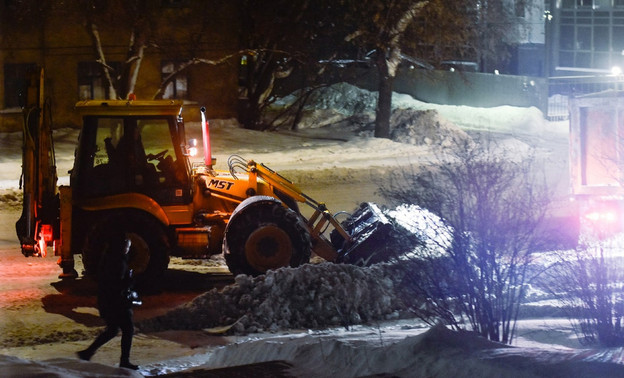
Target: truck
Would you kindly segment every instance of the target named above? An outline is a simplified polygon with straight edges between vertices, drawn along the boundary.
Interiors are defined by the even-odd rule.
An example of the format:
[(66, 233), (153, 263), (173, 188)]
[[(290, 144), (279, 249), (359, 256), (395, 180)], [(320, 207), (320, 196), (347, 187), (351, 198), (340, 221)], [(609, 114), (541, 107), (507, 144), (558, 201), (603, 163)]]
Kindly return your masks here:
[[(308, 262), (312, 254), (331, 262), (378, 261), (392, 248), (388, 240), (393, 226), (375, 204), (366, 203), (346, 222), (339, 222), (323, 203), (310, 198), (295, 184), (263, 164), (233, 154), (227, 161), (228, 170), (217, 170), (211, 152), (209, 122), (205, 119), (205, 108), (201, 109), (204, 162), (193, 161), (192, 157), (198, 148), (197, 140), (187, 140), (182, 115), (183, 102), (178, 100), (137, 100), (131, 96), (126, 100), (87, 100), (76, 103), (75, 110), (81, 117), (82, 123), (68, 185), (59, 185), (56, 170), (50, 100), (44, 96), (42, 69), (39, 76), (33, 79), (24, 109), (23, 156), (22, 175), (23, 211), (15, 227), (24, 256), (44, 256), (51, 247), (62, 270), (60, 278), (77, 278), (74, 256), (81, 254), (85, 275), (95, 275), (100, 261), (106, 253), (112, 230), (122, 230), (131, 239), (130, 264), (140, 282), (157, 282), (167, 268), (170, 257), (204, 258), (223, 253), (230, 273), (256, 275), (281, 267), (295, 267)], [(308, 219), (302, 215), (298, 204), (312, 206), (313, 214)]]
[(611, 236), (624, 230), (624, 92), (615, 90), (610, 90), (570, 98), (569, 103), (569, 156), (570, 182), (572, 197), (577, 206), (579, 225), (578, 234), (602, 239)]

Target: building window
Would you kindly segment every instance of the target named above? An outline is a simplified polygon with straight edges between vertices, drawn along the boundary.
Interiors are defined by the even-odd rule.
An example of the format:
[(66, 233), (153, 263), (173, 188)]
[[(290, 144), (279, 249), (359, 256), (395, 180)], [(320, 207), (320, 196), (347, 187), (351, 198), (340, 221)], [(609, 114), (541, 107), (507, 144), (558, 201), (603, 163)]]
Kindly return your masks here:
[(611, 8), (612, 6), (612, 1), (614, 0), (594, 0), (593, 3), (593, 8), (596, 9), (604, 9)]
[[(562, 8), (564, 9), (583, 8), (593, 8), (595, 4), (594, 3), (600, 3), (604, 1), (605, 0), (562, 0)], [(608, 0), (606, 1), (610, 1), (612, 0)]]
[[(562, 10), (559, 19), (559, 50), (558, 54), (559, 58), (557, 65), (564, 67), (590, 68), (604, 70), (609, 70), (614, 66), (621, 66), (624, 61), (622, 53), (624, 48), (624, 12), (612, 9), (612, 5), (619, 5), (611, 0), (595, 0), (591, 3), (586, 1), (574, 0), (574, 4), (578, 9)], [(579, 9), (593, 3), (595, 10)], [(620, 4), (624, 4), (624, 0), (621, 0)]]
[(36, 64), (32, 63), (17, 63), (13, 64), (4, 64), (4, 104), (5, 108), (14, 108), (23, 106), (26, 102), (26, 98), (28, 90), (30, 78), (33, 74), (36, 74)]
[[(103, 78), (102, 68), (100, 64), (96, 62), (91, 61), (89, 62), (79, 62), (77, 71), (78, 79), (78, 97), (80, 100), (99, 99), (105, 99), (109, 98), (109, 88), (106, 84)], [(121, 66), (119, 62), (109, 62), (108, 65), (112, 67), (117, 71)]]
[(525, 16), (526, 0), (515, 0), (514, 5), (515, 16), (517, 17), (524, 18)]
[[(165, 99), (186, 99), (188, 92), (188, 79), (185, 71), (177, 73), (167, 85), (164, 92), (163, 97)], [(161, 78), (164, 80), (180, 68), (180, 62), (175, 62), (167, 61), (161, 63)]]
[(188, 0), (162, 0), (161, 5), (164, 8), (181, 8), (188, 7)]
[(563, 0), (562, 3), (562, 8), (565, 9), (571, 9), (575, 8), (575, 0)]

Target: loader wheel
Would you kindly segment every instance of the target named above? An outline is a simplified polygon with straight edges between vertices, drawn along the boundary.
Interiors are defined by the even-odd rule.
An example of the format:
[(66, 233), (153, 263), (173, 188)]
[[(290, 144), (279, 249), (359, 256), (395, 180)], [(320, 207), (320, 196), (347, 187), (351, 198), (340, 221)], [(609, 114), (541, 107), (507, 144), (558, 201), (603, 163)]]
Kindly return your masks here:
[(83, 254), (83, 261), (85, 269), (87, 275), (97, 277), (98, 266), (105, 253), (120, 253), (120, 251), (109, 251), (108, 242), (112, 237), (112, 230), (122, 228), (133, 242), (129, 254), (129, 265), (135, 275), (137, 288), (144, 290), (148, 288), (158, 288), (160, 282), (169, 262), (169, 239), (162, 225), (154, 218), (146, 214), (136, 211), (118, 212), (106, 216), (95, 222), (88, 233)]
[(310, 235), (302, 218), (292, 210), (284, 207), (280, 201), (272, 197), (264, 196), (255, 196), (243, 201), (234, 211), (227, 226), (223, 243), (223, 249), (226, 262), (231, 272), (236, 275), (241, 274), (255, 275), (264, 274), (267, 270), (288, 266), (296, 267), (309, 261), (311, 248)]

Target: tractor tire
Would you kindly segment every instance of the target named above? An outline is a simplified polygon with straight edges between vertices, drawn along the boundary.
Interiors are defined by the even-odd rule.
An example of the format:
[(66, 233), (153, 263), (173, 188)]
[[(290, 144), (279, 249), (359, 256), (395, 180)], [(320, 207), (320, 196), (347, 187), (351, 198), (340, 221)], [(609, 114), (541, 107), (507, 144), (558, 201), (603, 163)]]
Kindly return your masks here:
[(137, 288), (143, 292), (154, 289), (158, 290), (161, 279), (168, 266), (170, 242), (164, 227), (151, 215), (135, 210), (110, 212), (99, 218), (90, 228), (85, 241), (85, 246), (83, 250), (83, 264), (87, 275), (97, 278), (98, 268), (101, 260), (105, 253), (121, 253), (121, 251), (109, 251), (108, 242), (112, 236), (112, 230), (122, 228), (130, 237), (132, 244), (129, 254), (129, 266), (133, 271)]
[(295, 267), (309, 262), (311, 251), (311, 242), (310, 235), (303, 218), (294, 211), (285, 207), (278, 199), (267, 196), (253, 196), (240, 203), (233, 213), (227, 225), (223, 242), (223, 251), (226, 262), (230, 270), (234, 275), (243, 274), (255, 276), (263, 274), (268, 270), (288, 266)]

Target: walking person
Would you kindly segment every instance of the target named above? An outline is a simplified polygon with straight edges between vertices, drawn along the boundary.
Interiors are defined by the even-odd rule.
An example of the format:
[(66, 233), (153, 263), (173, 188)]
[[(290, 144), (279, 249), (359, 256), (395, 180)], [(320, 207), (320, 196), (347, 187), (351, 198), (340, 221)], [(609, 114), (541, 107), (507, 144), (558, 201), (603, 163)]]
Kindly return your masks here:
[(115, 237), (110, 242), (109, 247), (102, 258), (98, 273), (98, 288), (97, 303), (100, 315), (106, 323), (106, 328), (93, 342), (87, 349), (77, 352), (78, 358), (88, 361), (100, 347), (115, 337), (120, 329), (122, 333), (121, 342), (121, 348), (120, 367), (137, 370), (138, 366), (131, 363), (129, 359), (134, 330), (132, 306), (140, 304), (138, 297), (132, 289), (133, 277), (128, 265), (128, 255), (131, 245), (131, 240), (121, 231), (115, 233)]

